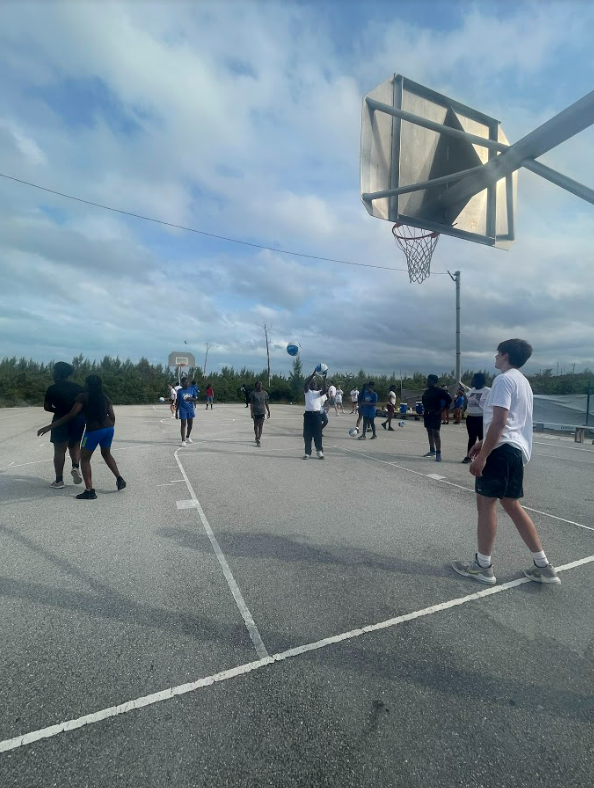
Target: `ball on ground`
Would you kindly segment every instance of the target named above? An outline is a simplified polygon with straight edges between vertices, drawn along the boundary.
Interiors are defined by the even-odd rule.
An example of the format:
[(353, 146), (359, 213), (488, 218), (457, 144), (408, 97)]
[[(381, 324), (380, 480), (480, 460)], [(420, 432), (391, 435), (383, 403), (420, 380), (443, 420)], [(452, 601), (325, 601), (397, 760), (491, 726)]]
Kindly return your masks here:
[(360, 430), (356, 427), (354, 427), (348, 430), (349, 437), (355, 437), (358, 435), (359, 431)]
[(402, 428), (405, 427), (405, 421), (402, 420), (398, 422), (398, 426)]

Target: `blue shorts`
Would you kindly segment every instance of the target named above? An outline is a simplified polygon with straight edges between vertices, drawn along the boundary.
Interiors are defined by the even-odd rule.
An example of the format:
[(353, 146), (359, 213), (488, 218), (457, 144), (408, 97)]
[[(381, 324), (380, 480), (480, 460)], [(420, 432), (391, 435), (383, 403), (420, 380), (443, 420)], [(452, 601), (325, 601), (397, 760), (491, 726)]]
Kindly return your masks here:
[(214, 397), (212, 396), (207, 396), (206, 401), (211, 404), (213, 403)]
[(178, 413), (179, 419), (183, 420), (194, 419), (195, 417), (195, 411), (193, 406), (190, 408), (179, 408)]
[[(50, 442), (54, 444), (60, 444), (67, 443), (71, 445), (79, 443), (83, 435), (85, 427), (84, 416), (80, 415), (55, 429), (51, 431)], [(58, 420), (58, 417), (54, 416), (53, 421)]]
[(80, 447), (92, 452), (99, 446), (102, 448), (110, 448), (112, 444), (114, 436), (114, 427), (107, 428), (86, 432)]

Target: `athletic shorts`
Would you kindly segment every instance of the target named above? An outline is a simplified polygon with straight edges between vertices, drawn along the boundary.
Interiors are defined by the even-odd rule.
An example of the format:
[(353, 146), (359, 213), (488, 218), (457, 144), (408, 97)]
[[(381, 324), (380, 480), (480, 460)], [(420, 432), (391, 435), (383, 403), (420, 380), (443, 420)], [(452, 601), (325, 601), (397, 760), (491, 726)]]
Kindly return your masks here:
[(181, 406), (178, 410), (179, 419), (183, 420), (194, 419), (195, 417), (195, 412), (194, 407), (188, 408), (181, 408)]
[(361, 416), (363, 415), (363, 405), (359, 405), (357, 409), (358, 414)]
[(387, 411), (389, 415), (394, 415), (395, 413), (395, 407), (393, 404), (389, 403), (388, 403), (386, 407), (387, 407)]
[(214, 399), (215, 398), (211, 396), (207, 396), (206, 398), (206, 402), (212, 404)]
[(253, 418), (255, 419), (253, 420), (262, 420), (264, 419), (266, 414), (254, 414)]
[[(75, 418), (55, 429), (51, 431), (50, 438), (50, 442), (54, 444), (62, 444), (64, 443), (75, 444), (80, 442), (85, 429), (85, 421), (83, 416), (80, 415)], [(57, 421), (58, 417), (54, 416), (53, 421)]]
[(426, 429), (431, 429), (439, 431), (441, 426), (441, 413), (426, 413), (423, 417), (424, 421), (424, 425)]
[(509, 444), (503, 444), (492, 451), (487, 460), (482, 477), (475, 479), (475, 490), (477, 494), (485, 497), (518, 499), (523, 497), (523, 476), (524, 470), (522, 453), (520, 449)]
[(107, 428), (86, 432), (80, 446), (80, 447), (92, 452), (99, 446), (102, 448), (110, 448), (112, 444), (114, 436), (114, 427)]

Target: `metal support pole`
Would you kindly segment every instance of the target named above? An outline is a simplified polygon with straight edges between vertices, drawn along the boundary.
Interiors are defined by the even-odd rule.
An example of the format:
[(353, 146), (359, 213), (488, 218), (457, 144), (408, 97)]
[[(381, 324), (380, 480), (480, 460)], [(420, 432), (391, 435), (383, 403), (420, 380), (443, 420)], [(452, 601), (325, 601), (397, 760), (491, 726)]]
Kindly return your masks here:
[(460, 181), (442, 196), (441, 203), (444, 209), (454, 216), (462, 205), (473, 196), (491, 184), (520, 168), (526, 159), (535, 159), (569, 139), (594, 123), (594, 90), (509, 147), (507, 151), (489, 161), (483, 168), (483, 172), (479, 178), (468, 177)]
[(460, 384), (461, 378), (461, 337), (460, 314), (461, 284), (461, 272), (457, 270), (453, 276), (448, 270), (450, 277), (455, 284), (456, 292), (456, 367), (455, 372), (456, 382)]
[(591, 393), (591, 385), (592, 384), (588, 383), (587, 393), (586, 408), (586, 417), (585, 426), (589, 426), (590, 405)]

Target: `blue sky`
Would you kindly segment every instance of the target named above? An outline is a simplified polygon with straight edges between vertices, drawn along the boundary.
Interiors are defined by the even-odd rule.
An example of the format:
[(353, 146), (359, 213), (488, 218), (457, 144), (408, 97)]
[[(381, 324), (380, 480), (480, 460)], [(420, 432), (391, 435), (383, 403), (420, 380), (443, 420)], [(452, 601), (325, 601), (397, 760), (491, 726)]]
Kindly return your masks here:
[[(498, 118), (512, 142), (592, 89), (591, 36), (594, 8), (583, 2), (290, 2), (68, 2), (25, 2), (0, 4), (0, 172), (107, 205), (219, 234), (322, 256), (404, 268), (387, 223), (369, 218), (359, 199), (359, 143), (361, 98), (395, 71)], [(0, 355), (22, 355), (44, 360), (109, 354), (162, 361), (186, 340), (200, 358), (208, 341), (211, 365), (262, 368), (266, 359), (260, 323), (271, 324), (274, 370), (287, 372), (291, 362), (284, 349), (288, 340), (300, 341), (306, 362), (323, 360), (336, 370), (441, 371), (454, 367), (454, 289), (447, 276), (434, 276), (421, 286), (410, 284), (406, 275), (290, 257), (163, 227), (69, 201), (0, 178)], [(531, 367), (594, 367), (594, 278), (590, 263), (594, 208), (525, 171), (520, 173), (516, 245), (506, 253), (443, 237), (434, 256), (434, 271), (462, 270), (462, 346), (464, 367), (491, 367), (494, 345), (513, 334), (528, 338), (536, 348)], [(593, 187), (592, 128), (546, 155), (542, 161)]]

